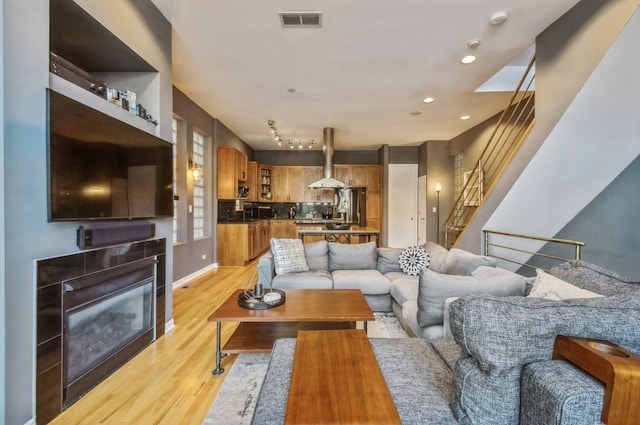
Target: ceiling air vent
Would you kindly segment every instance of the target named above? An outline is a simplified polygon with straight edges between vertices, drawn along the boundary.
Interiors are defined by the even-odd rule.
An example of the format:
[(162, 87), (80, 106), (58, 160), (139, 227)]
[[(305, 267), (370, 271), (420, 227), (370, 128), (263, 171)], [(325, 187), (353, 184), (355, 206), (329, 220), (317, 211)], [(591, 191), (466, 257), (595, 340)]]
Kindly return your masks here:
[(313, 27), (317, 28), (321, 27), (322, 23), (322, 12), (279, 12), (280, 17), (281, 25), (286, 28), (303, 27)]

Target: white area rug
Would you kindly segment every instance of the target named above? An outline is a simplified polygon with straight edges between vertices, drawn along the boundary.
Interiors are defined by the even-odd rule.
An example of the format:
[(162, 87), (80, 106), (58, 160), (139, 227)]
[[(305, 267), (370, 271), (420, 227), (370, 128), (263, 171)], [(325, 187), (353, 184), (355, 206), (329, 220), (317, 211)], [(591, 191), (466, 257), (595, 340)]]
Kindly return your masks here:
[[(202, 425), (241, 425), (250, 424), (257, 399), (269, 362), (270, 354), (240, 354), (230, 370), (224, 371), (227, 375), (221, 388)], [(372, 338), (403, 338), (408, 336), (392, 313), (375, 313), (376, 321), (368, 323), (368, 335)], [(358, 322), (358, 328), (362, 328), (362, 323)]]

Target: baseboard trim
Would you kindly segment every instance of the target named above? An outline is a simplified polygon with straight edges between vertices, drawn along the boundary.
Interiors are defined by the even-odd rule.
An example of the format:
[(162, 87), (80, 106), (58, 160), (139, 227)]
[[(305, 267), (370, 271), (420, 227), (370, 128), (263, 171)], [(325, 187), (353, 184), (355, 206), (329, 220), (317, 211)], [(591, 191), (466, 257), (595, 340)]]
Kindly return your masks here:
[(218, 263), (212, 263), (212, 264), (178, 280), (173, 282), (172, 289), (174, 290), (177, 288), (182, 286), (191, 280), (200, 276), (210, 271), (218, 268)]
[(165, 334), (174, 329), (175, 327), (175, 323), (173, 319), (173, 318), (166, 322), (165, 325)]

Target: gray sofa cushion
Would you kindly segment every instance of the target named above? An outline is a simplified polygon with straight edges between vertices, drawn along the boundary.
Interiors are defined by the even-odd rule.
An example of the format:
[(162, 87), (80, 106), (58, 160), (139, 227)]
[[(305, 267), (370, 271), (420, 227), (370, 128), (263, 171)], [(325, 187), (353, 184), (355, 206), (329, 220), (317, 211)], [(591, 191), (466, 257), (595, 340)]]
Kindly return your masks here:
[(308, 266), (310, 270), (328, 270), (329, 257), (328, 256), (328, 245), (327, 241), (323, 241), (313, 242), (304, 244), (304, 250)]
[(427, 241), (423, 246), (429, 254), (430, 259), (429, 268), (435, 272), (439, 272), (446, 257), (448, 253), (447, 249), (436, 243), (429, 241)]
[(328, 271), (320, 270), (314, 270), (316, 271), (311, 271), (280, 275), (276, 275), (272, 280), (272, 287), (279, 289), (333, 289), (333, 281), (331, 275)]
[(521, 371), (523, 366), (530, 363), (550, 359), (556, 335), (564, 335), (607, 340), (635, 353), (640, 353), (640, 297), (631, 293), (609, 297), (555, 301), (522, 297), (465, 296), (453, 302), (450, 307), (451, 332), (465, 354), (457, 362), (454, 374), (455, 397), (452, 406), (458, 419), (463, 423), (500, 425), (518, 423), (519, 412)]
[(395, 272), (402, 272), (399, 262), (399, 256), (403, 250), (402, 248), (378, 248), (377, 270), (384, 274)]
[(333, 284), (334, 289), (360, 289), (363, 294), (371, 295), (380, 294), (389, 294), (390, 288), (390, 281), (378, 271), (374, 269), (375, 270), (337, 270), (332, 272)]
[(548, 271), (552, 275), (581, 288), (589, 290), (602, 295), (615, 295), (640, 290), (640, 282), (625, 277), (596, 265), (580, 260), (567, 262), (553, 267)]
[(458, 297), (473, 294), (492, 294), (498, 296), (518, 295), (523, 296), (525, 289), (524, 279), (518, 275), (512, 276), (492, 276), (488, 277), (478, 276), (461, 276), (436, 273), (428, 269), (421, 270), (419, 281), (418, 302), (418, 323), (422, 326), (426, 326), (442, 324), (445, 300), (451, 297)]
[(447, 254), (441, 267), (440, 268), (440, 273), (454, 275), (470, 275), (477, 267), (484, 266), (496, 267), (496, 260), (490, 257), (477, 255), (461, 249), (452, 248)]
[[(390, 295), (399, 305), (403, 305), (407, 301), (413, 301), (417, 300), (418, 296), (418, 277), (410, 276), (412, 278), (411, 280), (408, 275), (406, 279), (398, 279), (392, 280), (390, 287)], [(388, 277), (390, 275), (385, 275)]]
[(520, 421), (519, 425), (551, 425), (599, 424), (604, 398), (604, 385), (568, 362), (548, 360), (529, 364), (523, 368), (521, 382)]
[(376, 242), (369, 242), (360, 244), (351, 244), (329, 243), (329, 271), (342, 270), (376, 270), (378, 257)]

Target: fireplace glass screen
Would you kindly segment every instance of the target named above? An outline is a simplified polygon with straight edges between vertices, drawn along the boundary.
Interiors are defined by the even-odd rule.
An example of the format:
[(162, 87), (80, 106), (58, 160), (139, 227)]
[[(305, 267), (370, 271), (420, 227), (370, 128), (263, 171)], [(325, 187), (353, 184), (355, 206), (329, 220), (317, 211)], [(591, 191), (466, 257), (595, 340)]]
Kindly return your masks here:
[(66, 311), (66, 328), (68, 332), (66, 339), (66, 355), (65, 362), (67, 366), (65, 377), (68, 386), (90, 371), (96, 366), (104, 362), (115, 353), (153, 328), (153, 278), (124, 289), (118, 293)]

